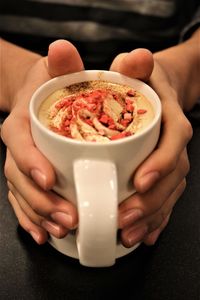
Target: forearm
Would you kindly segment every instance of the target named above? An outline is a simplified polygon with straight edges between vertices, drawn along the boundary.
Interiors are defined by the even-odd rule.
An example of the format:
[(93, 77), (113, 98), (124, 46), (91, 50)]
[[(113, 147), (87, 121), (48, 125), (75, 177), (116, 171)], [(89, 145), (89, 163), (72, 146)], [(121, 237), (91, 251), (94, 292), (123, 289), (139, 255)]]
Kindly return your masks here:
[(154, 56), (155, 60), (164, 68), (168, 75), (170, 80), (171, 84), (176, 91), (178, 96), (179, 101), (184, 110), (189, 110), (193, 107), (197, 100), (200, 95), (200, 80), (199, 82), (200, 74), (200, 29), (194, 33), (190, 39), (183, 43), (165, 50), (155, 53)]
[(2, 111), (7, 111), (9, 112), (13, 104), (13, 100), (15, 95), (19, 89), (22, 85), (27, 72), (30, 68), (41, 56), (37, 54), (17, 46), (10, 43), (2, 39), (0, 41), (0, 59), (1, 57), (0, 68), (0, 109)]

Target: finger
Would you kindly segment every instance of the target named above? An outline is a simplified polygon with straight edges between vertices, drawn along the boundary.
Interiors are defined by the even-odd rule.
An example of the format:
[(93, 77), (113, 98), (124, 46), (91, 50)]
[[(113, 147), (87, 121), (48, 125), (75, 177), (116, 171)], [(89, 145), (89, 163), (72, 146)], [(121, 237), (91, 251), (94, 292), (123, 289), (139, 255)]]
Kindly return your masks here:
[(5, 121), (2, 127), (2, 137), (5, 143), (10, 150), (13, 157), (17, 165), (21, 172), (32, 178), (42, 189), (47, 190), (51, 189), (55, 182), (55, 176), (54, 171), (51, 165), (48, 161), (38, 150), (34, 144), (31, 136), (29, 119), (26, 115), (18, 114), (11, 114)]
[[(165, 221), (166, 219), (170, 214), (176, 202), (185, 189), (186, 183), (185, 178), (178, 186), (177, 188), (170, 196), (164, 204), (160, 209), (160, 210), (153, 214), (139, 221), (135, 224), (131, 226), (127, 226), (126, 228), (121, 231), (121, 236), (122, 242), (125, 247), (131, 247), (140, 241), (145, 240), (146, 236), (147, 238), (150, 233), (156, 231), (155, 235), (159, 235), (162, 229), (162, 224), (165, 225)], [(149, 240), (153, 239), (151, 236)], [(159, 229), (160, 227), (160, 231), (159, 233)], [(152, 237), (156, 238), (155, 236)], [(148, 243), (148, 238), (147, 241)]]
[[(72, 72), (79, 71), (84, 68), (77, 50), (72, 44), (66, 41), (56, 41), (55, 43), (51, 44), (49, 49), (48, 71), (44, 59), (40, 60), (37, 65), (38, 69), (36, 71), (33, 67), (35, 73), (28, 79), (31, 83), (32, 87), (29, 85), (24, 88), (24, 91), (20, 97), (25, 101), (19, 100), (15, 108), (3, 124), (1, 132), (3, 141), (11, 151), (19, 169), (25, 174), (33, 179), (39, 186), (45, 190), (51, 189), (55, 182), (55, 176), (53, 168), (48, 161), (38, 150), (35, 146), (32, 139), (30, 127), (30, 122), (28, 114), (28, 104), (31, 96), (36, 87), (35, 81), (38, 87), (42, 83), (49, 77), (48, 72), (53, 76), (56, 76)], [(38, 83), (38, 77), (40, 78)], [(21, 153), (23, 148), (23, 154)]]
[(143, 241), (144, 243), (145, 244), (149, 246), (152, 245), (154, 245), (159, 237), (161, 233), (165, 228), (169, 222), (169, 221), (171, 214), (171, 212), (164, 220), (162, 224), (155, 230), (146, 236)]
[(176, 93), (170, 84), (165, 72), (159, 64), (155, 61), (154, 69), (150, 81), (151, 86), (155, 89), (162, 102), (162, 125), (161, 138), (156, 149), (141, 165), (135, 174), (134, 181), (135, 188), (142, 193), (146, 191), (162, 177), (170, 173), (175, 167), (180, 154), (185, 147), (192, 136), (192, 129), (191, 125), (185, 116), (179, 104), (179, 100)]
[(110, 68), (112, 71), (116, 71), (125, 75), (131, 77), (143, 80), (145, 81), (148, 80), (153, 70), (154, 61), (153, 60), (153, 56), (151, 52), (149, 50), (145, 49), (136, 49), (128, 53), (123, 53), (118, 55), (114, 60)]
[(69, 230), (60, 225), (59, 225), (54, 222), (51, 221), (53, 220), (46, 219), (35, 213), (29, 205), (18, 192), (13, 185), (9, 182), (8, 181), (8, 185), (9, 189), (12, 193), (18, 203), (18, 204), (23, 212), (28, 218), (31, 222), (41, 227), (48, 232), (57, 238), (62, 238), (66, 236), (68, 234)]
[(166, 219), (171, 213), (177, 201), (180, 197), (184, 191), (186, 187), (186, 179), (183, 179), (176, 189), (164, 203), (162, 207), (154, 214), (151, 215), (142, 221), (141, 222), (141, 223), (144, 222), (148, 225), (148, 233), (154, 232), (156, 230), (161, 227), (161, 226)]
[(29, 233), (38, 244), (42, 244), (46, 242), (48, 238), (47, 232), (44, 229), (30, 221), (29, 219), (20, 207), (17, 201), (14, 196), (11, 192), (9, 192), (8, 197), (10, 203), (14, 211), (16, 216), (18, 219), (19, 223), (24, 230)]
[(131, 197), (125, 200), (120, 204), (119, 211), (119, 227), (122, 228), (126, 227), (132, 224), (145, 217), (147, 217), (155, 213), (160, 210), (160, 209), (170, 196), (177, 188), (181, 182), (182, 182), (186, 175), (188, 170), (188, 161), (187, 156), (184, 151), (180, 157), (177, 167), (174, 171), (167, 176), (163, 178), (153, 186), (153, 188), (145, 193), (141, 194), (140, 193), (136, 193)]
[(49, 218), (66, 228), (71, 229), (75, 228), (78, 222), (78, 218), (77, 213), (75, 206), (68, 201), (62, 198), (58, 195), (50, 191), (46, 192), (39, 188), (37, 186), (32, 180), (19, 171), (14, 161), (8, 151), (8, 155), (6, 161), (6, 168), (5, 174), (7, 178), (12, 184), (23, 199), (25, 199), (31, 208), (36, 214), (49, 219)]
[(163, 124), (161, 136), (160, 140), (157, 147), (153, 152), (141, 165), (136, 172), (134, 178), (134, 185), (137, 191), (141, 193), (145, 192), (152, 187), (153, 184), (161, 178), (165, 176), (171, 172), (175, 169), (181, 153), (191, 138), (192, 136), (192, 128), (190, 124), (184, 115), (177, 103), (171, 104), (168, 100), (167, 102), (163, 101)]
[(50, 76), (53, 77), (63, 75), (68, 73), (75, 72), (82, 70), (84, 68), (83, 63), (79, 54), (76, 48), (69, 42), (65, 40), (58, 40), (50, 44), (48, 54), (48, 68)]
[(45, 218), (35, 213), (28, 204), (22, 197), (18, 192), (14, 186), (11, 182), (7, 181), (8, 188), (9, 190), (15, 198), (15, 199), (18, 203), (20, 207), (29, 219), (35, 224), (40, 226), (41, 228), (41, 224), (44, 219)]

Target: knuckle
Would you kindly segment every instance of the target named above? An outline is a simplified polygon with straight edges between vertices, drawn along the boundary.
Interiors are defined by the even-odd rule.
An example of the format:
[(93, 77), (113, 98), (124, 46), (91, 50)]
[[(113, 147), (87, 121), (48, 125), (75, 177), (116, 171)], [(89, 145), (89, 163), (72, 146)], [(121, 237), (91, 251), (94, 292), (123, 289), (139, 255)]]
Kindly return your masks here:
[(15, 202), (16, 202), (15, 196), (13, 195), (11, 191), (9, 191), (8, 194), (8, 200), (12, 207), (17, 217), (18, 221), (20, 225), (25, 231), (30, 232), (31, 228), (31, 223), (26, 217), (25, 218), (23, 214), (19, 213), (16, 212)]
[(10, 169), (8, 164), (7, 161), (6, 161), (4, 165), (4, 173), (6, 178), (9, 179), (10, 175), (9, 177), (10, 171)]
[(187, 184), (186, 183), (186, 179), (184, 178), (180, 184), (179, 183), (178, 190), (179, 194), (182, 194), (183, 193), (185, 189)]
[[(12, 138), (14, 134), (13, 132), (13, 128), (17, 127), (16, 126), (17, 119), (19, 119), (19, 117), (15, 112), (15, 114), (11, 112), (10, 114), (5, 120), (2, 125), (1, 130), (1, 137), (4, 143), (7, 147), (7, 154), (6, 163), (4, 169), (4, 173), (9, 175), (9, 174), (13, 175), (9, 172), (10, 170), (10, 159), (12, 158), (17, 166), (18, 169), (25, 174), (28, 174), (29, 170), (28, 169), (30, 158), (34, 157), (31, 152), (29, 155), (23, 155), (24, 151), (28, 152), (28, 149), (23, 149), (22, 151), (22, 147), (21, 143), (14, 143)], [(20, 138), (23, 141), (22, 137), (23, 135), (21, 133)], [(10, 153), (9, 158), (8, 156), (8, 152)]]
[(40, 227), (42, 227), (42, 222), (44, 221), (44, 217), (41, 216), (36, 214), (35, 212), (29, 212), (28, 216), (32, 223), (33, 221), (33, 224), (38, 225)]
[(31, 207), (35, 214), (41, 217), (49, 217), (51, 209), (47, 207), (45, 209), (44, 206), (42, 203), (43, 202), (41, 198), (39, 201), (32, 201), (31, 203)]
[(12, 168), (12, 164), (10, 163), (10, 159), (8, 154), (8, 150), (7, 153), (7, 154), (4, 166), (4, 171), (5, 177), (9, 180), (12, 176), (13, 173)]
[(12, 194), (10, 190), (9, 189), (8, 196), (8, 200), (11, 205), (12, 205)]
[(30, 232), (31, 230), (29, 222), (27, 223), (24, 219), (23, 217), (19, 216), (18, 219), (18, 221), (20, 225), (26, 232)]
[(5, 132), (6, 134), (7, 121), (8, 117), (3, 123), (1, 129), (1, 137), (4, 143), (6, 144), (6, 141), (5, 134), (6, 136)]
[(38, 205), (40, 204), (36, 201), (34, 201), (31, 203), (31, 207), (35, 214), (40, 215), (45, 215), (42, 209), (41, 210), (41, 205)]
[(155, 230), (160, 227), (164, 220), (165, 220), (166, 216), (166, 212), (163, 210), (162, 209), (154, 223), (152, 225), (151, 232)]
[(187, 118), (186, 121), (186, 132), (188, 141), (192, 138), (193, 134), (193, 129), (191, 124), (188, 120)]
[(163, 223), (166, 218), (168, 214), (168, 210), (163, 210), (165, 209), (161, 210), (160, 215), (159, 222), (159, 226)]
[(176, 169), (177, 165), (177, 158), (175, 157), (171, 158), (173, 157), (168, 157), (170, 158), (166, 159), (165, 163), (166, 167), (166, 170), (169, 172), (167, 173), (171, 173)]
[(14, 191), (14, 187), (10, 181), (7, 181), (7, 185), (10, 192), (11, 190), (12, 194)]
[(190, 164), (188, 159), (186, 159), (184, 165), (184, 173), (186, 176), (189, 172), (190, 168)]
[(148, 227), (148, 232), (150, 233), (154, 231), (160, 227), (163, 223), (167, 217), (167, 216), (169, 212), (167, 210), (161, 209), (151, 221), (149, 222)]
[(191, 124), (188, 119), (187, 119), (185, 115), (183, 115), (181, 120), (180, 123), (182, 130), (184, 131), (185, 137), (186, 142), (189, 142), (193, 135), (193, 129)]
[(16, 174), (15, 169), (15, 163), (13, 163), (13, 159), (8, 149), (7, 148), (6, 161), (5, 159), (4, 170), (4, 174), (8, 181), (13, 182), (15, 178), (14, 174)]
[(44, 217), (37, 215), (34, 220), (34, 223), (38, 225), (39, 226), (44, 229), (43, 224), (43, 223), (46, 219)]
[(21, 216), (18, 216), (18, 221), (21, 227), (27, 232), (31, 232), (31, 225), (32, 223), (31, 222), (26, 220), (23, 216), (19, 215)]
[(185, 190), (187, 184), (186, 179), (185, 177), (181, 184), (182, 189)]
[(189, 173), (190, 167), (190, 163), (187, 155), (182, 155), (181, 158), (180, 163), (181, 167), (181, 171), (184, 176), (184, 177)]
[(155, 230), (159, 227), (158, 219), (156, 220), (155, 220), (148, 224), (148, 234), (149, 234)]
[(6, 146), (7, 144), (7, 135), (8, 137), (7, 133), (9, 132), (12, 125), (11, 122), (12, 124), (12, 112), (4, 121), (1, 128), (1, 137), (3, 141), (5, 144)]
[(19, 155), (15, 157), (17, 158), (16, 159), (15, 162), (19, 170), (26, 175), (29, 175), (29, 173), (26, 169), (27, 163), (27, 156), (25, 155)]

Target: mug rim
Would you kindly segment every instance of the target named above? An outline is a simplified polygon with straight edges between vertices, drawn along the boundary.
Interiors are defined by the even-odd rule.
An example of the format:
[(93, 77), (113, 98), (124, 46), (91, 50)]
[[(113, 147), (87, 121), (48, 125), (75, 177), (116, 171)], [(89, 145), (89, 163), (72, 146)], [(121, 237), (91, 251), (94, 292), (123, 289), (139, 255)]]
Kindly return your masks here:
[[(141, 80), (129, 77), (118, 72), (113, 71), (101, 70), (81, 70), (83, 71), (75, 72), (55, 77), (49, 80), (44, 83), (38, 88), (36, 90), (33, 94), (30, 100), (29, 107), (29, 112), (31, 121), (33, 121), (41, 131), (58, 141), (70, 143), (84, 146), (89, 146), (94, 147), (98, 146), (103, 147), (107, 146), (109, 147), (113, 145), (121, 144), (127, 143), (131, 141), (136, 140), (147, 134), (161, 119), (161, 111), (162, 111), (160, 99), (156, 92), (147, 84)], [(59, 82), (65, 78), (67, 79), (72, 76), (80, 76), (85, 73), (86, 74), (90, 74), (94, 73), (96, 75), (102, 76), (102, 74), (110, 74), (110, 76), (113, 76), (112, 82), (118, 84), (122, 84), (124, 83), (115, 82), (115, 78), (119, 76), (120, 77), (125, 80), (125, 79), (131, 81), (141, 84), (154, 94), (156, 105), (157, 112), (155, 112), (155, 108), (153, 107), (155, 115), (151, 123), (146, 126), (143, 130), (135, 135), (128, 136), (124, 138), (117, 139), (110, 142), (104, 143), (96, 141), (95, 142), (91, 141), (84, 141), (86, 140), (81, 141), (74, 139), (69, 138), (58, 134), (52, 131), (43, 125), (39, 120), (36, 114), (35, 107), (38, 100), (39, 95), (47, 88), (55, 85), (55, 91), (64, 87), (67, 86), (67, 82), (63, 87), (56, 88)], [(111, 82), (111, 80), (103, 79), (98, 79)], [(75, 83), (83, 82), (83, 80), (78, 81), (74, 82)], [(72, 82), (68, 85), (74, 84)], [(92, 80), (98, 80), (96, 79), (89, 79)], [(85, 81), (90, 81), (86, 79)], [(148, 100), (148, 96), (144, 95), (146, 96)]]

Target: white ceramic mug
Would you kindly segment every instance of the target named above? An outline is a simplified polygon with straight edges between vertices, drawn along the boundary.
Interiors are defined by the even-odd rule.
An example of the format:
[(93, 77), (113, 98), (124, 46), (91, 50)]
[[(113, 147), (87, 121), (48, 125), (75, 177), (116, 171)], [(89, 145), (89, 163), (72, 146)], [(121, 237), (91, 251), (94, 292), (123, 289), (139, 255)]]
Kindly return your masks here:
[[(69, 256), (78, 258), (81, 264), (86, 266), (99, 267), (110, 266), (114, 264), (116, 258), (123, 256), (130, 252), (138, 246), (138, 244), (131, 248), (127, 249), (117, 239), (118, 204), (134, 193), (133, 180), (133, 172), (139, 165), (153, 150), (158, 140), (160, 130), (161, 106), (159, 99), (155, 92), (146, 84), (138, 80), (127, 77), (115, 72), (105, 71), (95, 71), (83, 71), (58, 77), (51, 80), (42, 85), (33, 95), (30, 104), (30, 112), (32, 135), (36, 145), (52, 164), (55, 170), (57, 177), (57, 181), (54, 190), (61, 195), (75, 204), (78, 209), (79, 221), (78, 230), (74, 233), (62, 239), (58, 239), (52, 236), (49, 241), (57, 250)], [(75, 83), (91, 80), (101, 80), (128, 85), (146, 96), (152, 105), (155, 113), (155, 117), (150, 124), (144, 130), (137, 134), (104, 144), (97, 142), (79, 141), (64, 137), (57, 134), (44, 127), (38, 119), (38, 110), (42, 101), (54, 91)]]

